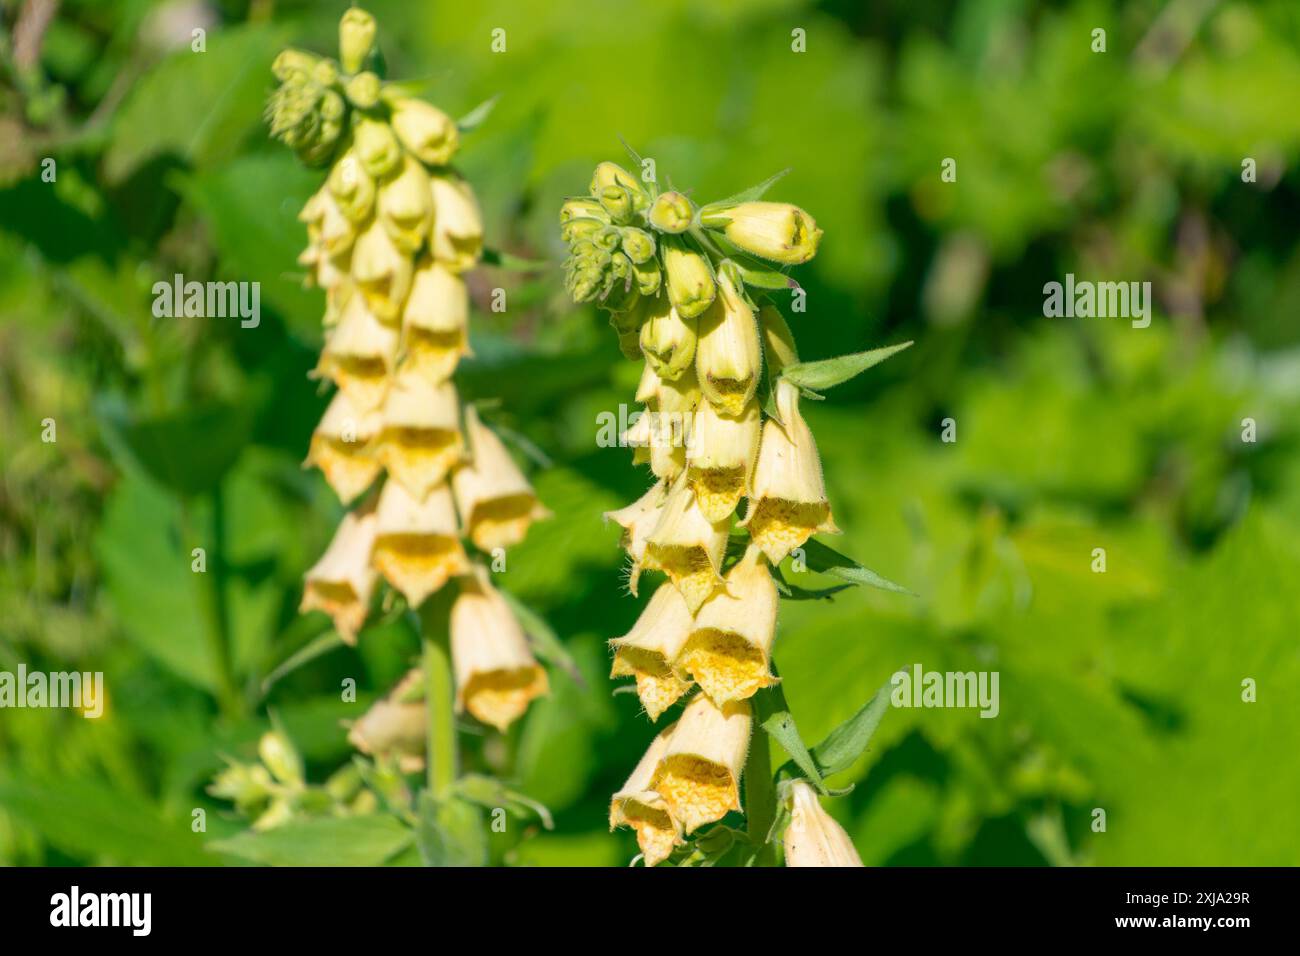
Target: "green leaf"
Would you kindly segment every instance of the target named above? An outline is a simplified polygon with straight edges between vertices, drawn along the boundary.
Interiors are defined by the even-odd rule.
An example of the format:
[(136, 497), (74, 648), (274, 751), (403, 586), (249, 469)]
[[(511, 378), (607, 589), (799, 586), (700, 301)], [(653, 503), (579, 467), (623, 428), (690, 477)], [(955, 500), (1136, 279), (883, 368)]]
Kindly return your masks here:
[(239, 26), (211, 33), (205, 53), (193, 53), (187, 46), (146, 74), (131, 92), (114, 121), (112, 140), (104, 161), (105, 174), (110, 184), (122, 181), (144, 163), (158, 155), (172, 153), (196, 166), (212, 165), (234, 155), (252, 130), (260, 126), (265, 96), (273, 81), (269, 67), (283, 41), (283, 27)]
[(912, 591), (883, 577), (815, 539), (809, 539), (803, 546), (806, 565), (811, 570), (832, 575), (855, 584), (862, 584), (888, 591), (916, 596)]
[(806, 389), (822, 390), (843, 383), (911, 346), (914, 342), (909, 341), (895, 345), (811, 362), (803, 362), (788, 366), (781, 373), (781, 377), (794, 384)]
[(830, 732), (812, 751), (812, 755), (822, 775), (828, 777), (848, 769), (865, 751), (881, 720), (889, 708), (891, 683), (887, 681), (861, 709)]
[(457, 126), (460, 133), (470, 133), (479, 127), (489, 117), (500, 98), (501, 94), (496, 94), (477, 106), (458, 120)]
[(708, 204), (708, 206), (717, 207), (736, 204), (758, 200), (778, 181), (791, 172), (791, 168), (788, 167), (774, 174), (758, 184), (724, 199)]
[(779, 742), (802, 772), (819, 791), (826, 794), (826, 788), (816, 764), (799, 734), (792, 715), (786, 710), (779, 710), (761, 723), (761, 727)]
[(366, 816), (307, 818), (291, 821), (279, 827), (261, 832), (251, 830), (210, 844), (213, 850), (255, 863), (276, 866), (378, 866), (396, 856), (412, 843), (412, 831), (392, 816), (376, 814)]
[(533, 272), (552, 268), (552, 263), (545, 260), (528, 259), (520, 257), (488, 247), (484, 247), (482, 255), (482, 264), (510, 271)]
[(277, 682), (302, 666), (330, 651), (346, 645), (337, 631), (332, 630), (318, 636), (295, 652), (268, 674), (261, 684), (261, 693), (265, 696)]
[(420, 794), (417, 842), (425, 865), (435, 867), (485, 866), (488, 860), (487, 831), (480, 809), (473, 803), (458, 796), (438, 797), (426, 790)]
[(456, 792), (466, 799), (489, 809), (504, 808), (516, 817), (525, 818), (536, 815), (545, 830), (554, 830), (554, 822), (549, 809), (543, 804), (505, 786), (494, 778), (477, 774), (465, 774), (456, 781)]
[(500, 589), (530, 640), (536, 653), (550, 664), (561, 668), (581, 687), (586, 687), (585, 682), (575, 661), (557, 635), (543, 618), (506, 590)]

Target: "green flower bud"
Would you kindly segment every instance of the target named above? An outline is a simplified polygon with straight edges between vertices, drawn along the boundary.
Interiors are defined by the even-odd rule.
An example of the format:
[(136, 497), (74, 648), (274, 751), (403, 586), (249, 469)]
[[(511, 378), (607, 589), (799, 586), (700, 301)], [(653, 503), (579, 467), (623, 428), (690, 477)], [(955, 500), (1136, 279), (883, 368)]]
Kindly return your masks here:
[(591, 195), (599, 197), (606, 187), (613, 185), (621, 186), (627, 190), (636, 211), (644, 209), (649, 203), (649, 198), (642, 184), (630, 173), (615, 163), (602, 161), (595, 170), (590, 186)]
[(217, 773), (208, 791), (214, 797), (231, 800), (242, 813), (250, 814), (259, 808), (271, 795), (275, 785), (264, 766), (233, 763)]
[(626, 223), (630, 221), (634, 211), (631, 192), (625, 187), (618, 185), (604, 186), (597, 197), (601, 205), (613, 221), (619, 223)]
[(656, 249), (655, 241), (649, 233), (634, 227), (626, 227), (621, 230), (621, 241), (623, 250), (634, 264), (640, 265), (646, 263), (654, 257)]
[(292, 48), (288, 48), (279, 53), (272, 64), (272, 71), (276, 78), (282, 82), (287, 82), (293, 79), (303, 80), (310, 76), (320, 58), (312, 54)]
[(377, 209), (380, 222), (397, 248), (407, 254), (414, 253), (422, 246), (429, 235), (434, 215), (430, 178), (419, 161), (409, 155), (404, 157), (400, 174), (383, 183), (378, 190)]
[(327, 180), (328, 188), (338, 207), (351, 222), (360, 224), (368, 216), (373, 208), (376, 192), (375, 182), (365, 171), (354, 149), (349, 149), (333, 166)]
[(641, 328), (640, 345), (647, 362), (660, 378), (674, 382), (693, 365), (697, 341), (697, 319), (683, 317), (676, 308), (672, 307), (665, 297), (661, 296), (653, 301), (645, 321)]
[(716, 286), (711, 267), (705, 256), (691, 248), (680, 237), (668, 237), (662, 242), (664, 265), (667, 275), (667, 291), (673, 306), (684, 319), (693, 319), (706, 310), (712, 303), (716, 294)]
[(620, 248), (622, 240), (621, 231), (616, 227), (608, 226), (591, 236), (591, 240), (597, 249), (607, 253), (612, 254)]
[(356, 124), (354, 138), (354, 147), (364, 169), (372, 178), (379, 179), (393, 172), (399, 167), (402, 157), (402, 150), (392, 130), (387, 123), (363, 118)]
[(342, 15), (339, 27), (339, 41), (340, 59), (344, 70), (350, 74), (360, 71), (373, 49), (376, 32), (375, 18), (369, 13), (357, 7), (351, 7)]
[(349, 763), (329, 777), (325, 784), (325, 790), (334, 801), (341, 803), (345, 803), (351, 800), (362, 789), (362, 780), (358, 768), (353, 764)]
[(272, 730), (264, 734), (259, 741), (258, 750), (260, 758), (275, 779), (281, 783), (297, 785), (303, 783), (303, 766), (301, 758), (289, 740), (282, 732)]
[(322, 58), (315, 65), (311, 73), (312, 79), (323, 87), (333, 86), (339, 79), (338, 65), (332, 60), (327, 58)]
[(634, 269), (637, 285), (643, 296), (652, 296), (657, 295), (662, 285), (662, 273), (657, 259), (653, 258), (642, 264), (634, 264)]
[(561, 235), (564, 241), (570, 243), (580, 239), (587, 238), (597, 235), (608, 225), (597, 218), (582, 218), (574, 218), (564, 222), (561, 228)]
[(331, 89), (324, 92), (320, 100), (319, 111), (321, 118), (328, 123), (340, 124), (346, 114), (346, 105), (342, 97), (335, 91)]
[(402, 144), (422, 161), (431, 166), (439, 166), (448, 164), (459, 147), (459, 133), (456, 123), (445, 113), (429, 104), (415, 98), (398, 98), (392, 104), (392, 125)]
[(381, 84), (379, 77), (374, 72), (366, 71), (353, 76), (345, 85), (345, 92), (349, 101), (358, 108), (368, 110), (376, 106), (380, 100)]
[(570, 198), (562, 205), (560, 213), (560, 221), (562, 225), (570, 220), (578, 218), (593, 218), (608, 223), (609, 217), (599, 202), (593, 199), (579, 198)]
[(684, 232), (691, 226), (694, 215), (693, 206), (688, 197), (678, 192), (667, 192), (660, 195), (651, 206), (647, 217), (650, 225), (661, 232), (675, 234)]
[(270, 807), (253, 822), (252, 826), (254, 830), (263, 831), (273, 829), (286, 823), (292, 819), (293, 813), (292, 807), (289, 801), (283, 798), (278, 798), (271, 802)]
[(749, 253), (781, 264), (800, 264), (809, 260), (816, 254), (822, 234), (814, 219), (798, 207), (790, 204), (756, 201), (729, 205), (712, 205), (701, 210), (701, 222), (706, 228), (722, 230), (729, 241)]

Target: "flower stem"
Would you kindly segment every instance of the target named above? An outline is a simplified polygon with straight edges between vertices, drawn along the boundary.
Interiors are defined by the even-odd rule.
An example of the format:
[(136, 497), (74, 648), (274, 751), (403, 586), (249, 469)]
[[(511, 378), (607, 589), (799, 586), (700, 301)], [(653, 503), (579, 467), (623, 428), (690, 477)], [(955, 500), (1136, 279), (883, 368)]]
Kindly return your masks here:
[(429, 600), (421, 610), (420, 615), (426, 688), (428, 755), (427, 766), (429, 790), (438, 797), (450, 791), (458, 776), (458, 758), (454, 706), (454, 684), (450, 659), (448, 615), (449, 605), (447, 601)]
[[(752, 738), (744, 772), (747, 831), (755, 850), (753, 866), (775, 866), (775, 848), (765, 842), (776, 816), (776, 796), (771, 763), (770, 742), (767, 732), (757, 725)], [(771, 691), (764, 690), (756, 694), (754, 700), (754, 723), (759, 726), (772, 712)]]

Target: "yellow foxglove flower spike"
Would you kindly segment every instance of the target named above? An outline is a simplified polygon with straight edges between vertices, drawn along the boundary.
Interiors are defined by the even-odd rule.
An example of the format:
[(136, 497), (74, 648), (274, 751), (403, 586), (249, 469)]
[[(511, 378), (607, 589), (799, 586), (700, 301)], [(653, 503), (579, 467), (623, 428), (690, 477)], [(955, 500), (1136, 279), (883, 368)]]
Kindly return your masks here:
[(475, 574), (460, 579), (460, 592), (451, 609), (451, 645), (457, 688), (457, 706), (483, 722), (504, 731), (524, 713), (532, 700), (548, 691), (547, 673), (534, 659), (522, 629), (506, 601), (487, 580), (486, 572), (480, 567)]
[(328, 337), (317, 368), (318, 374), (330, 378), (349, 398), (354, 407), (364, 412), (382, 405), (389, 389), (389, 381), (396, 359), (399, 335), (396, 329), (380, 321), (368, 308), (363, 295), (354, 291), (341, 306), (342, 312), (339, 321)]
[(451, 377), (463, 356), (472, 354), (468, 342), (468, 293), (463, 279), (443, 264), (425, 256), (420, 259), (415, 268), (411, 290), (402, 312), (402, 369), (436, 382), (444, 381)]
[(424, 769), (428, 713), (426, 704), (419, 692), (419, 686), (425, 679), (424, 671), (417, 669), (408, 673), (391, 691), (388, 696), (374, 703), (361, 718), (352, 724), (347, 737), (349, 744), (364, 754), (394, 759), (402, 773), (414, 773)]
[(445, 482), (436, 486), (421, 500), (412, 496), (400, 482), (389, 480), (384, 486), (378, 501), (376, 531), (372, 560), (374, 566), (394, 588), (402, 593), (410, 607), (416, 608), (431, 594), (441, 589), (449, 578), (469, 573), (471, 567), (460, 540), (455, 508), (451, 492)]
[(357, 237), (352, 257), (352, 278), (365, 298), (369, 309), (381, 320), (387, 323), (395, 323), (399, 317), (413, 279), (413, 266), (410, 256), (397, 247), (381, 220), (375, 220)]
[(373, 16), (361, 8), (351, 7), (342, 15), (339, 28), (339, 39), (340, 61), (345, 72), (355, 73), (362, 69), (373, 48), (377, 27)]
[(669, 582), (664, 582), (654, 593), (631, 630), (625, 635), (608, 642), (615, 653), (610, 677), (634, 676), (639, 699), (651, 720), (655, 720), (690, 688), (690, 681), (681, 677), (672, 666), (691, 633), (693, 625), (692, 616), (677, 588)]
[(681, 826), (673, 817), (666, 802), (661, 795), (650, 789), (650, 782), (676, 725), (667, 727), (656, 736), (623, 787), (612, 796), (610, 812), (610, 831), (621, 825), (634, 829), (646, 866), (651, 867), (666, 859), (675, 847), (684, 843)]
[(353, 222), (349, 220), (327, 186), (323, 186), (305, 205), (299, 218), (307, 223), (309, 235), (326, 256), (335, 258), (345, 255), (352, 247), (357, 235)]
[(702, 691), (718, 705), (751, 697), (755, 692), (776, 682), (770, 671), (771, 648), (775, 637), (778, 603), (777, 591), (761, 549), (750, 543), (745, 555), (726, 575), (726, 590), (716, 593), (699, 611), (690, 634), (674, 663), (677, 668), (698, 683)]
[(641, 498), (624, 508), (603, 513), (606, 520), (613, 520), (623, 529), (620, 544), (632, 559), (629, 589), (633, 596), (637, 595), (638, 582), (649, 536), (658, 524), (663, 511), (667, 493), (667, 484), (660, 479)]
[(463, 272), (473, 267), (481, 256), (483, 244), (483, 227), (478, 204), (467, 182), (453, 172), (447, 171), (431, 176), (432, 193), (435, 209), (435, 218), (432, 237), (432, 256), (455, 272)]
[(702, 314), (713, 302), (716, 295), (716, 285), (712, 269), (707, 258), (687, 245), (681, 237), (666, 235), (661, 242), (667, 276), (668, 296), (673, 306), (683, 319), (693, 319)]
[(743, 297), (729, 271), (724, 266), (719, 275), (719, 292), (712, 305), (699, 319), (699, 338), (696, 350), (696, 373), (704, 396), (722, 412), (733, 417), (740, 415), (755, 395), (762, 366), (758, 327), (754, 313)]
[(650, 208), (647, 218), (650, 225), (662, 233), (677, 234), (684, 232), (691, 226), (694, 216), (694, 209), (689, 199), (681, 193), (669, 191), (658, 196)]
[(826, 495), (820, 460), (812, 433), (798, 410), (799, 395), (797, 386), (780, 379), (776, 387), (776, 406), (782, 422), (769, 419), (764, 423), (759, 452), (745, 518), (741, 523), (773, 564), (778, 564), (793, 549), (800, 546), (816, 532), (838, 533)]
[(697, 320), (686, 319), (670, 305), (666, 297), (661, 296), (656, 299), (650, 300), (646, 316), (640, 327), (640, 346), (646, 360), (662, 379), (675, 380), (692, 367), (697, 343)]
[(742, 496), (749, 492), (753, 469), (758, 454), (762, 424), (757, 401), (751, 400), (737, 418), (720, 413), (710, 401), (701, 402), (692, 420), (692, 429), (686, 451), (687, 478), (706, 517), (714, 523), (724, 521), (733, 514)]
[(446, 113), (427, 103), (413, 98), (400, 97), (391, 102), (391, 122), (396, 135), (407, 151), (429, 166), (444, 166), (450, 162), (459, 147), (459, 133), (456, 123)]
[(814, 789), (802, 779), (791, 782), (790, 801), (791, 818), (783, 837), (786, 867), (864, 867), (861, 859), (844, 828), (824, 810)]
[(486, 552), (511, 547), (522, 542), (531, 524), (550, 516), (550, 512), (540, 504), (534, 491), (497, 435), (481, 422), (475, 409), (470, 407), (465, 414), (470, 461), (453, 472), (452, 482), (458, 508), (468, 535), (477, 547)]
[(649, 786), (662, 796), (675, 820), (679, 821), (687, 835), (700, 826), (721, 819), (727, 812), (741, 810), (739, 785), (750, 742), (752, 716), (748, 702), (739, 701), (718, 708), (705, 694), (697, 694), (686, 707), (671, 736)]
[(404, 486), (415, 499), (422, 500), (432, 488), (442, 483), (449, 473), (464, 457), (464, 443), (460, 428), (457, 392), (451, 382), (433, 383), (418, 375), (404, 372), (397, 376), (390, 389), (382, 410), (383, 426), (376, 447), (377, 456), (392, 478)]
[(765, 259), (784, 264), (799, 264), (807, 262), (816, 254), (822, 235), (813, 218), (800, 208), (791, 204), (760, 201), (753, 201), (727, 206), (706, 207), (701, 210), (700, 220), (704, 227), (721, 229), (728, 240), (743, 250)]
[(725, 523), (712, 524), (704, 515), (683, 475), (672, 487), (657, 524), (647, 540), (643, 566), (664, 571), (681, 592), (691, 613), (695, 614), (704, 603), (722, 584), (720, 569), (729, 531)]
[(636, 210), (643, 210), (650, 202), (641, 182), (627, 170), (612, 162), (602, 162), (596, 168), (588, 191), (594, 197), (599, 197), (606, 188), (612, 186), (622, 187), (628, 191)]
[(299, 611), (305, 613), (314, 610), (324, 611), (332, 618), (336, 629), (346, 643), (355, 644), (357, 634), (364, 625), (377, 576), (371, 565), (371, 554), (376, 534), (376, 518), (373, 512), (361, 514), (353, 512), (345, 516), (325, 553), (305, 575), (305, 588)]
[(395, 247), (408, 257), (418, 251), (428, 239), (434, 219), (434, 209), (430, 178), (419, 161), (408, 155), (403, 160), (399, 174), (381, 183), (377, 200), (378, 218)]
[(381, 418), (376, 410), (365, 412), (358, 410), (343, 391), (339, 391), (332, 400), (313, 434), (304, 467), (318, 467), (343, 504), (348, 504), (368, 488), (383, 468), (371, 452), (369, 445), (379, 433)]

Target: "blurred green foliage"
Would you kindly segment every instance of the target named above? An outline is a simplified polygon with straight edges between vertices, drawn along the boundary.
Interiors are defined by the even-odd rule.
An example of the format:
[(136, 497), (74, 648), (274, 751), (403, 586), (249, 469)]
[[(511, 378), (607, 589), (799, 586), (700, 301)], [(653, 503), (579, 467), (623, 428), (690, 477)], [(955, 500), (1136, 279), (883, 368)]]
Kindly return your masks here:
[[(1300, 10), (1292, 1), (855, 2), (487, 3), (372, 3), (390, 68), (455, 116), (500, 93), (490, 121), (466, 139), (462, 165), (484, 202), (491, 246), (558, 262), (557, 208), (625, 138), (679, 187), (723, 196), (790, 165), (781, 195), (811, 211), (827, 234), (818, 259), (800, 272), (809, 297), (795, 333), (810, 360), (914, 338), (918, 345), (805, 410), (820, 443), (844, 550), (918, 596), (852, 589), (828, 601), (785, 602), (777, 650), (786, 696), (807, 740), (821, 739), (901, 666), (1001, 672), (1000, 718), (963, 710), (890, 710), (866, 758), (832, 782), (861, 784), (832, 805), (868, 864), (1291, 864), (1298, 863), (1300, 558), (1300, 111)], [(23, 3), (0, 2), (0, 668), (104, 670), (109, 704), (97, 722), (66, 711), (0, 711), (0, 863), (416, 862), (408, 840), (383, 817), (315, 821), (251, 844), (226, 806), (203, 790), (226, 755), (250, 760), (273, 712), (319, 781), (350, 757), (343, 727), (413, 663), (418, 642), (401, 616), (370, 626), (356, 649), (335, 649), (267, 685), (268, 674), (326, 631), (324, 619), (296, 615), (300, 575), (323, 549), (341, 511), (320, 476), (298, 467), (325, 399), (306, 378), (320, 344), (321, 298), (294, 271), (303, 231), (295, 216), (317, 179), (267, 140), (260, 118), (273, 54), (284, 42), (327, 51), (342, 3), (65, 0), (33, 51), (18, 24)], [(565, 638), (586, 684), (553, 670), (553, 693), (507, 736), (466, 734), (469, 766), (494, 771), (555, 813), (554, 832), (521, 823), (490, 837), (492, 860), (526, 864), (621, 864), (635, 852), (630, 835), (606, 833), (607, 804), (653, 733), (630, 695), (612, 696), (604, 640), (627, 631), (639, 608), (623, 591), (615, 533), (598, 516), (643, 490), (625, 452), (595, 448), (596, 415), (630, 399), (635, 373), (594, 311), (568, 309), (554, 271), (525, 277), (482, 269), (474, 280), (481, 307), (494, 286), (508, 289), (509, 311), (477, 310), (463, 388), (471, 398), (501, 398), (497, 419), (553, 459), (533, 477), (553, 513), (510, 558), (507, 583)], [(1115, 320), (1042, 318), (1042, 286), (1067, 274), (1154, 283), (1157, 308), (1150, 329)], [(174, 274), (261, 282), (263, 322), (153, 317), (149, 288)], [(190, 572), (194, 547), (206, 548), (208, 574)], [(362, 687), (356, 704), (338, 699), (346, 677)], [(957, 183), (940, 181), (943, 158), (957, 159)], [(207, 834), (191, 832), (193, 809), (207, 810)], [(1091, 52), (1095, 27), (1107, 29), (1107, 52)], [(1107, 549), (1106, 574), (1091, 571), (1095, 547)], [(205, 52), (190, 49), (194, 27), (207, 29)], [(1243, 418), (1257, 422), (1258, 441), (1242, 442)], [(506, 30), (506, 52), (491, 52), (493, 29)], [(1256, 160), (1257, 182), (1242, 182), (1244, 158)], [(1106, 809), (1107, 831), (1093, 832), (1093, 808)]]

